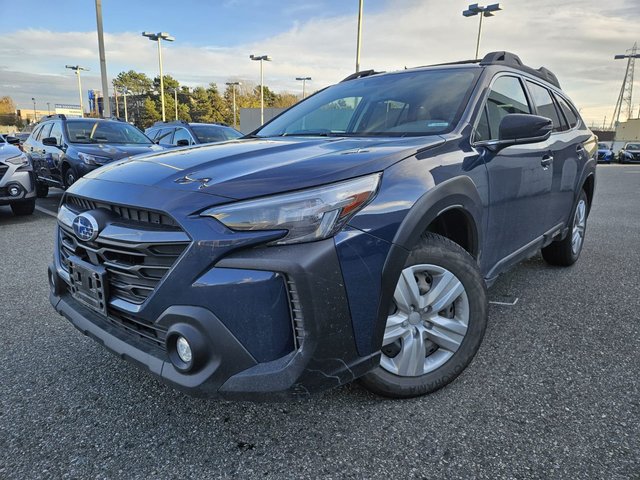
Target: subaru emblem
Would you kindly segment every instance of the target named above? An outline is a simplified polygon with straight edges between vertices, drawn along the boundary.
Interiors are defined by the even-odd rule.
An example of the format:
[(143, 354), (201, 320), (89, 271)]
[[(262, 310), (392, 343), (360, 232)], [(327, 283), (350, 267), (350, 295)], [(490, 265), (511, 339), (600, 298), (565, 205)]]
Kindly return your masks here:
[(91, 241), (95, 239), (98, 235), (98, 224), (95, 218), (89, 214), (83, 213), (77, 216), (76, 216), (73, 222), (73, 229), (75, 234), (77, 238), (83, 241)]

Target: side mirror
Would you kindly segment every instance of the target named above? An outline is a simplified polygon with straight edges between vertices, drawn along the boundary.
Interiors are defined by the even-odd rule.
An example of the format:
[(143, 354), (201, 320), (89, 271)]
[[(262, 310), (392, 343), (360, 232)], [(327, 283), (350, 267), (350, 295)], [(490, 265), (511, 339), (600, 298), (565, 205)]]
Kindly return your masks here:
[(54, 137), (47, 137), (42, 140), (43, 145), (48, 146), (52, 146), (57, 147), (58, 145), (58, 140)]
[(190, 144), (189, 140), (185, 139), (181, 139), (176, 142), (176, 146), (189, 146)]
[(6, 142), (12, 145), (19, 145), (20, 143), (20, 139), (16, 137), (12, 136), (6, 136), (5, 138)]
[(477, 142), (475, 145), (480, 146), (484, 146), (492, 150), (497, 151), (508, 146), (541, 142), (548, 139), (553, 129), (552, 121), (548, 118), (540, 116), (528, 114), (507, 114), (501, 121), (499, 125), (498, 140), (493, 140)]
[(553, 129), (552, 121), (548, 118), (536, 115), (522, 114), (508, 114), (501, 121), (499, 127), (499, 140), (502, 142), (511, 142), (511, 144), (524, 144), (540, 142), (548, 139)]

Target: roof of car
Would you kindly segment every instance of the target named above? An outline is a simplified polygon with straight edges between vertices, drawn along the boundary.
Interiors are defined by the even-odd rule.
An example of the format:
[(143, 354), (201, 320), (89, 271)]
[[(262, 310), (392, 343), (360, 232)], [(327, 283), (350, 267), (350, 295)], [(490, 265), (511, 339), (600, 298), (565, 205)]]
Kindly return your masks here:
[[(495, 66), (508, 67), (523, 72), (527, 73), (544, 81), (559, 89), (561, 88), (558, 79), (551, 71), (544, 67), (535, 69), (524, 64), (518, 56), (512, 53), (504, 51), (498, 51), (494, 52), (490, 52), (481, 59), (473, 60), (465, 60), (453, 62), (421, 66), (390, 73), (402, 73), (408, 71), (413, 71), (430, 70), (446, 68), (483, 68), (491, 66)], [(367, 70), (365, 71), (357, 72), (345, 78), (343, 82), (365, 77), (381, 74), (386, 72), (377, 72), (373, 70)]]

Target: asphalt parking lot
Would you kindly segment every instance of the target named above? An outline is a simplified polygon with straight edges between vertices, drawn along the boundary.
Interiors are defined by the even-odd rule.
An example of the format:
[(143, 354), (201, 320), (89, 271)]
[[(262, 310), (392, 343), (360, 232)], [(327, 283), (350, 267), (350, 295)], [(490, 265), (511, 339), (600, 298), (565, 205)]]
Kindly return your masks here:
[[(0, 478), (423, 478), (640, 478), (640, 228), (640, 166), (599, 166), (597, 192), (581, 260), (572, 269), (549, 268), (538, 255), (500, 278), (490, 292), (494, 300), (517, 297), (515, 306), (492, 305), (484, 343), (472, 365), (451, 385), (428, 397), (397, 402), (375, 397), (355, 383), (300, 402), (276, 404), (231, 403), (190, 398), (158, 382), (147, 373), (115, 357), (92, 340), (81, 335), (49, 306), (45, 269), (51, 255), (55, 219), (38, 210), (32, 217), (14, 218), (7, 206), (0, 209)], [(55, 198), (39, 204), (42, 209), (55, 209)]]

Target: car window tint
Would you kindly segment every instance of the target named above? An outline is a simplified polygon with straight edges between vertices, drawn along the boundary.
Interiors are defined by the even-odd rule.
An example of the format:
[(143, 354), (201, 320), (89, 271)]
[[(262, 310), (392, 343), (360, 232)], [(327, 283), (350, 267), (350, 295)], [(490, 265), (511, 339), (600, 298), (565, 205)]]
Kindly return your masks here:
[(554, 132), (562, 131), (564, 127), (557, 110), (550, 92), (545, 88), (537, 84), (527, 81), (528, 86), (532, 96), (532, 100), (536, 108), (538, 115), (548, 118), (552, 120), (553, 128)]
[(509, 76), (503, 76), (496, 79), (491, 88), (486, 105), (488, 128), (489, 139), (498, 139), (499, 125), (503, 118), (509, 114), (530, 114), (531, 110), (526, 97), (522, 84), (518, 78)]
[(570, 128), (574, 128), (578, 123), (578, 116), (574, 109), (571, 106), (565, 99), (561, 97), (556, 95), (555, 97), (570, 127)]
[(60, 145), (62, 144), (62, 130), (60, 122), (54, 122), (50, 132), (48, 136), (56, 138), (57, 144)]
[(39, 135), (42, 128), (42, 125), (40, 125), (35, 128), (31, 134), (30, 138), (37, 141)]
[(44, 124), (40, 132), (37, 140), (41, 142), (44, 138), (48, 138), (51, 130), (52, 124), (53, 123), (49, 122)]
[(190, 146), (193, 142), (191, 136), (187, 130), (183, 128), (178, 128), (175, 132), (172, 143), (173, 145), (177, 145), (179, 140), (188, 140)]
[(156, 138), (156, 142), (159, 144), (168, 145), (172, 145), (172, 140), (174, 128), (165, 128), (163, 130), (162, 128)]
[(475, 141), (491, 140), (491, 133), (490, 131), (488, 114), (486, 105), (484, 106), (481, 113), (478, 124), (476, 128), (475, 135)]

